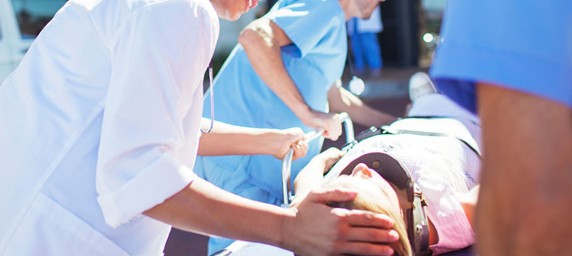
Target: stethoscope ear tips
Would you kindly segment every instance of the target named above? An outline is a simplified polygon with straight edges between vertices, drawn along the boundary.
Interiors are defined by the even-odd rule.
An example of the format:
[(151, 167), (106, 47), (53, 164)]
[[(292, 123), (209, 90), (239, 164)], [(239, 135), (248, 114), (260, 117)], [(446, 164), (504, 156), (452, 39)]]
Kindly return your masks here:
[(365, 88), (365, 84), (363, 80), (360, 78), (356, 76), (353, 76), (349, 83), (349, 90), (356, 95), (360, 95), (364, 92)]

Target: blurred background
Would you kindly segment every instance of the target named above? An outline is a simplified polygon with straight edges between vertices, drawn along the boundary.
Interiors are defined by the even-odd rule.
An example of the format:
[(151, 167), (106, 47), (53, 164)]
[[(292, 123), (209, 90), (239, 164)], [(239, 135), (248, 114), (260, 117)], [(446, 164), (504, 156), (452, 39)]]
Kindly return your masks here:
[[(414, 73), (420, 71), (427, 71), (431, 64), (434, 51), (440, 40), (439, 33), (443, 15), (447, 0), (389, 0), (381, 4), (381, 18), (384, 30), (376, 36), (381, 48), (381, 55), (383, 62), (383, 70), (381, 75), (363, 77), (365, 82), (365, 88), (358, 94), (361, 99), (375, 108), (397, 116), (402, 116), (409, 101), (408, 92), (408, 79)], [(18, 64), (32, 42), (57, 11), (67, 1), (61, 0), (0, 0), (0, 80), (4, 79)], [(230, 52), (237, 42), (237, 37), (243, 27), (253, 20), (265, 13), (272, 2), (262, 0), (256, 8), (245, 14), (238, 21), (232, 22), (221, 20), (221, 32), (213, 62), (216, 73)], [(195, 234), (173, 229), (166, 246), (165, 255), (171, 256), (176, 255), (206, 255), (206, 237)], [(347, 88), (348, 82), (353, 75), (348, 64), (342, 78), (343, 86)], [(344, 144), (343, 139), (336, 141), (326, 141), (324, 147), (334, 146), (338, 147)], [(356, 133), (369, 128), (356, 126)]]
[[(439, 40), (439, 31), (446, 0), (406, 0), (394, 1), (390, 0), (381, 4), (382, 16), (384, 30), (378, 36), (382, 51), (384, 66), (390, 69), (417, 68), (428, 68), (431, 62), (433, 52)], [(15, 68), (17, 64), (33, 40), (50, 20), (60, 7), (65, 4), (66, 0), (0, 0), (0, 65), (1, 69), (0, 80), (4, 79), (8, 72)], [(237, 41), (237, 37), (242, 28), (251, 21), (265, 13), (268, 7), (268, 0), (261, 0), (258, 6), (251, 11), (245, 14), (237, 21), (233, 22), (221, 20), (221, 31), (214, 59), (216, 73)]]

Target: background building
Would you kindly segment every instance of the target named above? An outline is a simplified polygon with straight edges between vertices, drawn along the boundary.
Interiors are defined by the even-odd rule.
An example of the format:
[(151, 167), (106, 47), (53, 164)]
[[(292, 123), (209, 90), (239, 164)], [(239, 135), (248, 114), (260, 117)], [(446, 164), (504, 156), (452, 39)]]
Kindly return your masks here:
[[(386, 66), (401, 68), (414, 67), (418, 66), (424, 68), (430, 64), (433, 51), (439, 40), (439, 33), (442, 16), (447, 0), (391, 0), (382, 3), (382, 13), (384, 28), (384, 32), (379, 35), (382, 51), (383, 60)], [(10, 70), (15, 67), (29, 46), (31, 42), (57, 11), (66, 1), (62, 0), (0, 0), (0, 68), (0, 81), (4, 78)], [(266, 7), (266, 0), (262, 0), (258, 7), (245, 14), (237, 21), (220, 20), (221, 28), (220, 36), (215, 54), (215, 73), (237, 42), (237, 36), (246, 25), (264, 12)]]
[(65, 2), (65, 0), (0, 0), (0, 82), (4, 79), (18, 64), (34, 39), (56, 12)]

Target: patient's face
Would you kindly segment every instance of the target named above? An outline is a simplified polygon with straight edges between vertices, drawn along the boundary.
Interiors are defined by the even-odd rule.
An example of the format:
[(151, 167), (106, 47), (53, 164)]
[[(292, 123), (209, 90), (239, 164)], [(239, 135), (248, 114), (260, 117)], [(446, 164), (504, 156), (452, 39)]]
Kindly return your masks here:
[(342, 175), (325, 185), (328, 187), (343, 187), (358, 191), (360, 197), (367, 201), (378, 203), (382, 205), (390, 206), (397, 210), (399, 209), (399, 204), (397, 196), (395, 192), (389, 183), (375, 171), (369, 168), (364, 164), (358, 164), (353, 170), (350, 175)]

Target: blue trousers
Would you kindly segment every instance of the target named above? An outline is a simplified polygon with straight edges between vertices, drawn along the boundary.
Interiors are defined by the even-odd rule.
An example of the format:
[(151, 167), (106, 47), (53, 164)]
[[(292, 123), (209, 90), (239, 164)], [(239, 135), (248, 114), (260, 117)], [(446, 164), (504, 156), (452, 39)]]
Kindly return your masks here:
[(352, 49), (354, 64), (354, 69), (356, 73), (364, 73), (368, 67), (371, 70), (380, 70), (383, 65), (381, 54), (381, 48), (377, 37), (377, 33), (368, 32), (362, 33), (354, 33), (350, 37), (351, 51)]

